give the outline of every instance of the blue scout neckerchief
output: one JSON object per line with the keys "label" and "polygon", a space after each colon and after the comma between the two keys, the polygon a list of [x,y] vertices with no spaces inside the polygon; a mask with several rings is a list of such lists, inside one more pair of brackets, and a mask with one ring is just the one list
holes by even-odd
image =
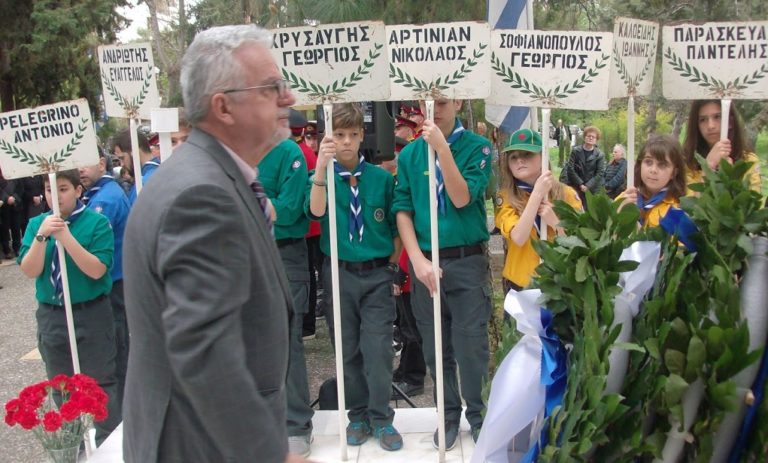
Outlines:
{"label": "blue scout neckerchief", "polygon": [[[446,204],[444,184],[444,179],[442,174],[438,157],[435,155],[435,171],[437,191],[437,198],[439,210],[442,215],[445,215],[446,209]],[[449,146],[460,138],[463,134],[465,130],[458,118],[456,118],[454,128],[451,134],[447,137],[446,141]]]}
{"label": "blue scout neckerchief", "polygon": [[111,181],[114,181],[114,177],[110,175],[104,175],[89,189],[84,193],[81,199],[84,204],[87,205],[93,196],[106,184]]}
{"label": "blue scout neckerchief", "polygon": [[261,209],[264,214],[267,227],[270,233],[274,235],[273,225],[269,208],[269,204],[268,199],[262,184],[257,178],[250,185],[250,186],[255,195],[257,199]]}
{"label": "blue scout neckerchief", "polygon": [[[515,179],[514,182],[517,187],[518,188],[531,194],[532,194],[534,186],[527,183],[521,180]],[[538,235],[540,233],[541,221],[541,217],[537,214],[535,217],[534,225]]]}
{"label": "blue scout neckerchief", "polygon": [[645,222],[646,216],[651,209],[662,202],[666,198],[667,194],[668,188],[665,187],[655,194],[649,199],[646,201],[642,194],[638,191],[637,200],[637,206],[640,210],[640,217],[639,221],[642,226]]}
{"label": "blue scout neckerchief", "polygon": [[[64,299],[63,281],[61,275],[61,264],[58,253],[54,246],[54,254],[52,259],[51,268],[52,268],[50,280],[54,288],[56,297],[63,303]],[[75,222],[86,208],[86,206],[79,200],[76,201],[75,209],[64,222],[71,226]]]}
{"label": "blue scout neckerchief", "polygon": [[[354,171],[350,173],[334,159],[334,172],[350,185],[350,205],[349,228],[349,240],[353,241],[353,236],[358,235],[358,241],[362,241],[363,238],[364,226],[359,198],[359,190],[357,184],[358,179],[363,172],[366,164],[364,158],[360,156],[358,164]],[[352,178],[356,180],[353,186]]]}

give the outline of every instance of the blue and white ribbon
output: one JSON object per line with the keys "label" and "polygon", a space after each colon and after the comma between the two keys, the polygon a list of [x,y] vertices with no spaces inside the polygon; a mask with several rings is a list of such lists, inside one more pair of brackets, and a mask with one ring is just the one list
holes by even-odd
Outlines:
{"label": "blue and white ribbon", "polygon": [[[365,162],[364,157],[360,156],[358,164],[353,173],[349,172],[334,159],[334,171],[345,181],[350,185],[350,200],[349,231],[349,240],[353,241],[354,236],[358,236],[358,241],[362,242],[364,230],[364,225],[359,194],[358,181],[365,168]],[[353,176],[356,181],[352,182]]]}
{"label": "blue and white ribbon", "polygon": [[[54,248],[54,253],[51,264],[51,274],[50,281],[54,288],[56,297],[63,303],[64,299],[64,295],[63,282],[61,274],[61,263],[59,259],[59,255]],[[75,209],[69,216],[65,222],[71,226],[79,217],[86,208],[86,205],[79,200],[77,200]]]}

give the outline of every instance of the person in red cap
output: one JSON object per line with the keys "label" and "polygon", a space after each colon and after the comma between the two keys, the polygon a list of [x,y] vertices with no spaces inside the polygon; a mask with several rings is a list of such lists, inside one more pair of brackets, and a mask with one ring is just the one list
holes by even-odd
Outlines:
{"label": "person in red cap", "polygon": [[400,116],[396,116],[394,134],[395,136],[405,140],[410,141],[414,139],[415,131],[417,124],[409,119]]}
{"label": "person in red cap", "polygon": [[418,138],[421,136],[423,129],[423,125],[425,118],[420,106],[412,107],[409,113],[408,119],[415,123],[416,125],[414,138]]}

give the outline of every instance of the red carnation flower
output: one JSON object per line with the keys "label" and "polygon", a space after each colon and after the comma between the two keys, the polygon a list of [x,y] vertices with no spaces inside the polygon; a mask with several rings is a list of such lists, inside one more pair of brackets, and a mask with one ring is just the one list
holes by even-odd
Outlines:
{"label": "red carnation flower", "polygon": [[62,422],[62,418],[60,414],[54,411],[49,411],[44,415],[43,420],[43,425],[44,429],[48,432],[53,432],[57,431],[61,428]]}

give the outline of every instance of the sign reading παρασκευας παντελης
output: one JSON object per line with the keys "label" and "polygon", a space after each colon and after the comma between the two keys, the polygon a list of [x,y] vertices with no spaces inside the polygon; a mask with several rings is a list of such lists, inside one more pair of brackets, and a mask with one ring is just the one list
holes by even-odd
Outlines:
{"label": "sign reading \u03c0\u03b1\u03c1\u03b1\u03c3\u03ba\u03b5\u03c5\u03b1\u03c2 \u03c0\u03b1\u03bd\u03c4\u03b5\u03bb\u03b7\u03c2", "polygon": [[675,99],[768,99],[768,20],[758,22],[726,22],[698,24],[682,24],[664,27],[662,33],[663,79],[663,93],[666,98]]}
{"label": "sign reading \u03c0\u03b1\u03c1\u03b1\u03c3\u03ba\u03b5\u03c5\u03b1\u03c2 \u03c0\u03b1\u03bd\u03c4\u03b5\u03bb\u03b7\u03c2", "polygon": [[494,30],[491,37],[491,93],[486,102],[493,104],[600,110],[607,109],[611,51],[613,34],[597,32]]}
{"label": "sign reading \u03c0\u03b1\u03c1\u03b1\u03c3\u03ba\u03b5\u03c5\u03b1\u03c2 \u03c0\u03b1\u03bd\u03c4\u03b5\u03bb\u03b7\u03c2", "polygon": [[107,115],[111,117],[150,119],[151,109],[160,106],[156,74],[151,47],[149,43],[134,43],[125,45],[107,45],[98,47],[98,54],[105,107]]}
{"label": "sign reading \u03c0\u03b1\u03c1\u03b1\u03c3\u03ba\u03b5\u03c5\u03b1\u03c2 \u03c0\u03b1\u03bd\u03c4\u03b5\u03bb\u03b7\u03c2", "polygon": [[17,178],[98,164],[98,151],[96,137],[91,118],[88,104],[85,99],[81,99],[4,113],[0,113],[0,167],[5,178]]}
{"label": "sign reading \u03c0\u03b1\u03c1\u03b1\u03c3\u03ba\u03b5\u03c5\u03b1\u03c2 \u03c0\u03b1\u03bd\u03c4\u03b5\u03bb\u03b7\u03c2", "polygon": [[289,83],[298,105],[363,101],[380,101],[389,99],[389,83],[386,73],[386,51],[383,22],[367,22],[332,24],[303,27],[274,29],[272,54],[285,78]]}
{"label": "sign reading \u03c0\u03b1\u03c1\u03b1\u03c3\u03ba\u03b5\u03c5\u03b1\u03c2 \u03c0\u03b1\u03bd\u03c4\u03b5\u03bb\u03b7\u03c2", "polygon": [[391,80],[393,100],[426,99],[450,98],[455,99],[486,98],[489,92],[489,47],[490,29],[488,23],[472,22],[457,22],[455,23],[437,23],[421,25],[407,25],[387,26],[387,43],[389,58],[389,76]]}
{"label": "sign reading \u03c0\u03b1\u03c1\u03b1\u03c3\u03ba\u03b5\u03c5\u03b1\u03c2 \u03c0\u03b1\u03bd\u03c4\u03b5\u03bb\u03b7\u03c2", "polygon": [[651,94],[658,43],[658,36],[660,27],[658,23],[635,19],[618,17],[615,21],[613,43],[611,76],[609,94],[609,98],[615,98],[631,96],[643,96]]}

